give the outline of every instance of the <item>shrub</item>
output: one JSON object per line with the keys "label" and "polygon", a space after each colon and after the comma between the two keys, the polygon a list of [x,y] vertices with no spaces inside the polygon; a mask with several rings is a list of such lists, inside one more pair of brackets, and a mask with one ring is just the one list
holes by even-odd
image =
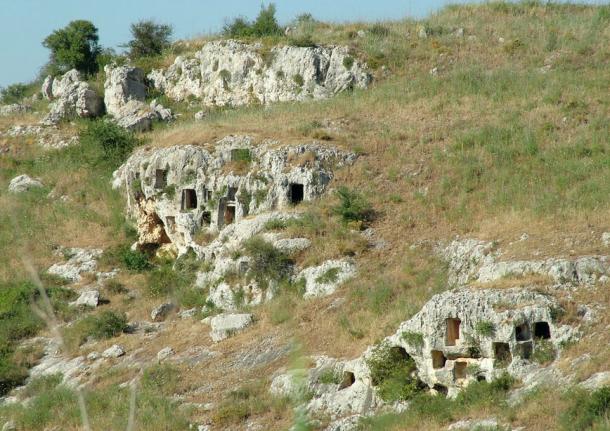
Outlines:
{"label": "shrub", "polygon": [[90,21],[82,20],[76,20],[71,22],[64,28],[56,30],[43,41],[43,46],[51,50],[50,63],[56,72],[65,72],[73,68],[85,73],[90,74],[97,72],[98,65],[96,60],[100,50],[98,43],[98,30]]}
{"label": "shrub", "polygon": [[[252,160],[252,156],[250,150],[246,148],[238,148],[236,149],[232,149],[231,152],[231,160],[235,162],[243,162],[250,163]],[[230,79],[230,75],[229,73],[229,77]]]}
{"label": "shrub", "polygon": [[387,37],[390,33],[390,29],[382,24],[378,23],[376,23],[369,28],[368,31],[370,34],[376,37],[383,38]]}
{"label": "shrub", "polygon": [[560,420],[563,429],[567,431],[580,431],[592,429],[598,429],[593,426],[600,425],[600,429],[607,429],[602,426],[608,424],[608,417],[610,414],[610,386],[606,386],[589,393],[582,389],[574,388],[565,394],[566,398],[570,400],[571,404],[565,412],[561,415]]}
{"label": "shrub", "polygon": [[16,83],[0,90],[0,101],[4,104],[9,104],[18,103],[25,97],[29,87],[28,85],[21,83]]}
{"label": "shrub", "polygon": [[148,259],[147,255],[137,250],[131,250],[130,246],[126,245],[122,245],[117,247],[108,249],[104,252],[103,259],[104,262],[111,265],[120,265],[129,270],[139,272],[150,269],[152,266]]}
{"label": "shrub", "polygon": [[372,219],[372,209],[370,205],[362,195],[354,191],[349,190],[346,186],[341,186],[336,193],[340,200],[339,205],[333,208],[333,212],[341,217],[344,223],[355,222],[359,222],[363,223],[368,222]]}
{"label": "shrub", "polygon": [[173,32],[172,26],[164,24],[158,24],[151,20],[143,20],[136,23],[131,23],[130,30],[132,36],[132,40],[128,42],[129,54],[132,58],[152,56],[161,54],[163,50],[170,46],[170,39]]}
{"label": "shrub", "polygon": [[253,237],[244,244],[245,253],[251,258],[250,265],[250,270],[253,277],[258,281],[263,283],[269,280],[274,280],[279,281],[285,278],[289,273],[292,261],[286,254],[279,250],[271,244],[258,237]]}
{"label": "shrub", "polygon": [[304,80],[303,76],[299,74],[295,74],[292,78],[294,82],[298,87],[302,87],[304,84]]}
{"label": "shrub", "polygon": [[352,66],[353,68],[354,61],[353,57],[349,56],[345,56],[343,60],[343,65],[347,70],[351,70]]}
{"label": "shrub", "polygon": [[84,318],[65,329],[64,336],[67,345],[71,348],[76,348],[85,342],[88,338],[92,338],[98,340],[111,338],[120,334],[127,328],[127,318],[125,314],[112,311],[104,311],[96,315],[91,315]]}
{"label": "shrub", "polygon": [[342,380],[342,376],[334,370],[332,369],[326,369],[319,375],[318,379],[317,379],[319,383],[326,384],[340,384]]}
{"label": "shrub", "polygon": [[475,329],[480,335],[488,337],[492,336],[495,332],[495,327],[493,323],[489,321],[480,321],[476,323]]}
{"label": "shrub", "polygon": [[266,8],[263,4],[259,13],[256,19],[252,23],[242,17],[235,18],[230,22],[226,23],[223,29],[224,35],[230,37],[252,37],[275,36],[281,36],[283,32],[275,17],[276,9],[275,5],[271,3]]}
{"label": "shrub", "polygon": [[281,219],[271,219],[265,223],[264,229],[267,230],[283,230],[287,228],[287,222]]}
{"label": "shrub", "polygon": [[377,386],[379,395],[383,400],[389,402],[402,401],[410,399],[421,390],[421,382],[413,375],[416,371],[416,366],[414,360],[401,348],[389,345],[388,343],[382,343],[375,347],[367,362],[371,375],[373,385]]}
{"label": "shrub", "polygon": [[113,123],[101,120],[88,121],[86,128],[80,132],[80,140],[83,145],[92,147],[100,151],[100,159],[93,161],[98,163],[101,159],[114,166],[120,165],[138,143],[137,138],[130,132]]}

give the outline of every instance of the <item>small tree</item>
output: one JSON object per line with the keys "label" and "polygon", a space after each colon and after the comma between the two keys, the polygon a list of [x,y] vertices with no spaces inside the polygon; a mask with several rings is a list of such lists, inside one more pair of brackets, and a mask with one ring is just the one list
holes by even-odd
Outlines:
{"label": "small tree", "polygon": [[172,26],[165,24],[158,24],[151,20],[145,20],[131,24],[130,30],[132,35],[132,40],[126,45],[130,50],[130,57],[134,58],[158,55],[165,49],[169,47],[171,42],[171,36],[173,32]]}
{"label": "small tree", "polygon": [[98,30],[90,21],[82,20],[71,21],[64,29],[56,30],[43,41],[43,46],[51,50],[51,64],[55,72],[65,72],[73,68],[85,73],[90,74],[97,72],[97,64],[96,60],[100,50],[98,43]]}
{"label": "small tree", "polygon": [[17,103],[21,101],[26,95],[28,89],[28,85],[21,83],[12,84],[5,88],[0,88],[0,102],[6,104]]}
{"label": "small tree", "polygon": [[283,34],[282,28],[279,25],[275,17],[276,9],[275,5],[272,3],[266,7],[263,5],[257,17],[254,22],[250,22],[242,17],[238,17],[225,24],[223,31],[226,36],[233,37],[258,37],[279,35]]}

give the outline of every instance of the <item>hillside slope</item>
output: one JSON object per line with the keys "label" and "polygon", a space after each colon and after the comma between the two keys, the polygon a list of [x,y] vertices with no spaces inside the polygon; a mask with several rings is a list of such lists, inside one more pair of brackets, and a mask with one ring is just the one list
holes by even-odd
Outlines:
{"label": "hillside slope", "polygon": [[[308,22],[308,44],[347,46],[353,59],[368,65],[372,83],[324,99],[216,108],[194,97],[179,102],[152,90],[145,101],[155,98],[180,116],[145,133],[106,132],[100,120],[63,121],[55,128],[21,134],[7,131],[16,125],[37,125],[49,107],[39,100],[32,111],[0,117],[0,391],[0,419],[15,421],[17,429],[83,429],[79,397],[83,397],[92,429],[125,429],[133,411],[137,429],[274,429],[335,429],[365,429],[444,430],[454,422],[494,418],[484,429],[606,429],[609,425],[608,395],[610,352],[608,275],[610,184],[610,7],[504,2],[450,7],[424,21],[336,24]],[[227,224],[226,211],[211,217],[210,229],[199,229],[209,208],[196,209],[199,225],[180,237],[186,204],[181,188],[211,191],[205,202],[218,206],[235,182],[242,189],[231,199],[237,207]],[[351,262],[356,270],[327,295],[309,297],[298,276],[329,261]],[[225,340],[213,342],[208,324],[223,308],[215,292],[226,281],[234,303],[224,312],[253,314],[253,322],[242,331],[230,329]],[[446,319],[459,319],[482,339],[480,353],[467,350],[477,344],[462,338],[466,352],[433,346],[447,334]],[[189,59],[207,43],[207,39],[177,42],[169,54],[140,65],[147,71],[172,65],[177,55]],[[21,173],[40,180],[41,185],[22,193],[7,192],[10,181]],[[177,225],[175,236],[146,242],[147,226],[168,228],[168,215]],[[250,238],[237,228],[272,209],[286,214],[262,221]],[[367,355],[385,340],[409,356],[406,363],[390,349],[376,362]],[[441,302],[436,329],[414,322],[437,302]],[[94,308],[70,305],[82,292],[94,290],[101,295]],[[318,188],[294,202],[283,194],[292,183]],[[479,317],[465,316],[465,310],[478,310],[467,298],[486,303],[490,291],[496,302]],[[254,282],[270,297],[257,302],[237,287]],[[279,251],[277,240],[308,239],[307,246],[292,252]],[[453,369],[446,377],[436,374],[431,345]],[[38,145],[41,137],[46,142],[79,136],[79,143],[56,149]],[[313,285],[335,284],[338,272],[326,271],[309,278]],[[164,168],[154,154],[171,167],[163,187],[148,185]],[[508,357],[494,346],[505,331],[512,366],[498,364]],[[517,315],[531,325],[530,338],[516,338]],[[295,42],[284,36],[259,40],[263,49]],[[85,268],[70,281],[61,277],[66,263]],[[476,364],[463,377],[454,363],[465,357]],[[270,391],[285,375],[297,391]],[[531,338],[536,346],[535,356],[515,353]],[[128,150],[107,151],[103,133]],[[355,387],[363,388],[374,402],[361,406]],[[256,200],[256,191],[270,189],[268,207]],[[336,152],[350,162],[331,164],[324,154]],[[452,310],[452,290],[457,287],[465,298]],[[103,352],[118,344],[125,354],[103,358]],[[174,306],[156,318],[150,312],[165,302]],[[102,71],[89,84],[100,91],[105,78]],[[426,376],[415,345],[425,346]],[[172,156],[188,146],[196,147],[190,156]],[[201,273],[219,275],[213,282],[201,283]],[[251,266],[245,276],[237,263],[246,258]],[[533,326],[544,319],[553,336]],[[347,388],[354,396],[345,402],[338,393]],[[79,249],[100,250],[91,260]],[[247,205],[239,199],[247,188]]]}

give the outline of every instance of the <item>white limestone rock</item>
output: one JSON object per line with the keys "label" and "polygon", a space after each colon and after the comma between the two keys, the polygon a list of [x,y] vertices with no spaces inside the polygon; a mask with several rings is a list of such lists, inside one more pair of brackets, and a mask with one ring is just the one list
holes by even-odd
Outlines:
{"label": "white limestone rock", "polygon": [[329,295],[335,292],[338,287],[344,282],[356,275],[356,266],[351,260],[329,260],[318,266],[307,268],[301,271],[295,278],[296,280],[305,279],[305,290],[304,297],[308,298]]}
{"label": "white limestone rock", "polygon": [[68,260],[64,263],[58,263],[53,265],[48,269],[48,273],[59,276],[73,282],[81,281],[81,274],[87,272],[94,272],[97,266],[97,260],[102,254],[104,250],[98,249],[70,248],[66,248],[61,251]]}
{"label": "white limestone rock", "polygon": [[76,306],[85,306],[93,308],[97,307],[99,302],[100,294],[98,290],[88,290],[81,293],[78,299],[70,304]]}
{"label": "white limestone rock", "polygon": [[11,180],[8,187],[8,191],[12,193],[23,193],[35,188],[40,188],[44,186],[38,179],[33,179],[25,174],[23,174],[16,177]]}
{"label": "white limestone rock", "polygon": [[90,86],[87,82],[81,80],[80,73],[74,69],[65,74],[60,78],[54,79],[51,92],[54,99],[50,106],[50,111],[41,123],[48,125],[52,125],[57,123],[63,119],[73,116],[84,117],[95,117],[102,114],[104,107],[102,99]]}
{"label": "white limestone rock", "polygon": [[151,129],[153,120],[158,119],[165,121],[172,119],[173,115],[169,109],[165,108],[154,100],[149,105],[145,103],[147,91],[144,73],[141,68],[126,66],[106,65],[104,69],[106,76],[104,87],[105,93],[104,98],[108,114],[114,118],[118,125],[127,129],[142,132]]}
{"label": "white limestone rock", "polygon": [[161,304],[153,309],[150,316],[153,322],[160,322],[165,320],[172,311],[177,307],[172,303],[169,302]]}
{"label": "white limestone rock", "polygon": [[[352,164],[356,157],[353,153],[345,152],[331,147],[314,144],[294,146],[278,146],[276,142],[268,141],[261,145],[253,146],[251,137],[231,136],[217,142],[214,154],[203,148],[190,145],[136,151],[114,174],[113,188],[122,188],[127,196],[127,208],[131,215],[138,220],[139,246],[172,244],[181,255],[191,248],[200,256],[209,259],[214,251],[208,247],[204,249],[192,240],[198,229],[214,233],[226,227],[230,228],[224,238],[234,234],[234,225],[249,216],[268,212],[276,208],[280,210],[292,208],[293,202],[310,201],[322,195],[333,177],[333,169]],[[240,157],[244,157],[247,170],[237,171],[233,168]]]}
{"label": "white limestone rock", "polygon": [[604,232],[601,237],[602,243],[605,247],[610,247],[610,232]]}
{"label": "white limestone rock", "polygon": [[267,103],[293,100],[322,99],[351,88],[366,88],[372,79],[366,66],[350,55],[348,48],[336,46],[326,47],[311,47],[277,46],[266,52],[260,44],[248,44],[232,40],[210,41],[192,58],[177,57],[173,65],[165,70],[154,70],[147,76],[156,88],[174,100],[183,100],[190,96],[201,99],[206,106],[236,106],[254,103]]}
{"label": "white limestone rock", "polygon": [[584,381],[579,383],[579,386],[591,391],[596,390],[602,387],[610,384],[610,371],[599,372],[594,374]]}
{"label": "white limestone rock", "polygon": [[44,99],[48,100],[52,100],[53,98],[53,88],[54,78],[52,75],[48,75],[45,79],[41,87],[41,92]]}
{"label": "white limestone rock", "polygon": [[117,358],[122,356],[125,355],[125,351],[122,346],[116,344],[105,350],[102,354],[103,359],[104,358]]}
{"label": "white limestone rock", "polygon": [[242,331],[247,327],[251,325],[253,321],[253,316],[250,314],[221,314],[213,317],[210,321],[211,330],[210,335],[214,342],[219,342],[237,333]]}

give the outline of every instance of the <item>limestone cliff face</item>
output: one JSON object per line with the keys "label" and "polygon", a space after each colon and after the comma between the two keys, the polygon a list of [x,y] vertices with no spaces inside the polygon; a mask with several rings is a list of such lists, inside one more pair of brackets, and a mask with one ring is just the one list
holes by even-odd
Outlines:
{"label": "limestone cliff face", "polygon": [[227,137],[217,143],[214,152],[192,145],[162,148],[151,151],[140,150],[115,172],[113,186],[125,189],[130,213],[138,219],[142,219],[140,235],[140,245],[150,244],[149,237],[161,238],[157,226],[151,226],[150,220],[157,220],[172,244],[183,254],[188,248],[199,249],[193,238],[196,232],[202,230],[215,232],[248,216],[289,207],[303,201],[309,201],[323,194],[333,176],[333,169],[354,162],[355,154],[315,144],[282,147],[272,142],[253,147],[250,137]]}
{"label": "limestone cliff face", "polygon": [[278,46],[266,51],[260,44],[247,44],[232,40],[208,42],[193,58],[178,57],[167,70],[155,70],[147,76],[156,88],[175,100],[183,100],[191,96],[202,100],[206,105],[215,106],[231,105],[236,106],[254,103],[268,103],[282,101],[301,101],[309,99],[323,99],[345,90],[353,88],[366,88],[372,80],[366,66],[350,55],[347,47],[308,47]]}

